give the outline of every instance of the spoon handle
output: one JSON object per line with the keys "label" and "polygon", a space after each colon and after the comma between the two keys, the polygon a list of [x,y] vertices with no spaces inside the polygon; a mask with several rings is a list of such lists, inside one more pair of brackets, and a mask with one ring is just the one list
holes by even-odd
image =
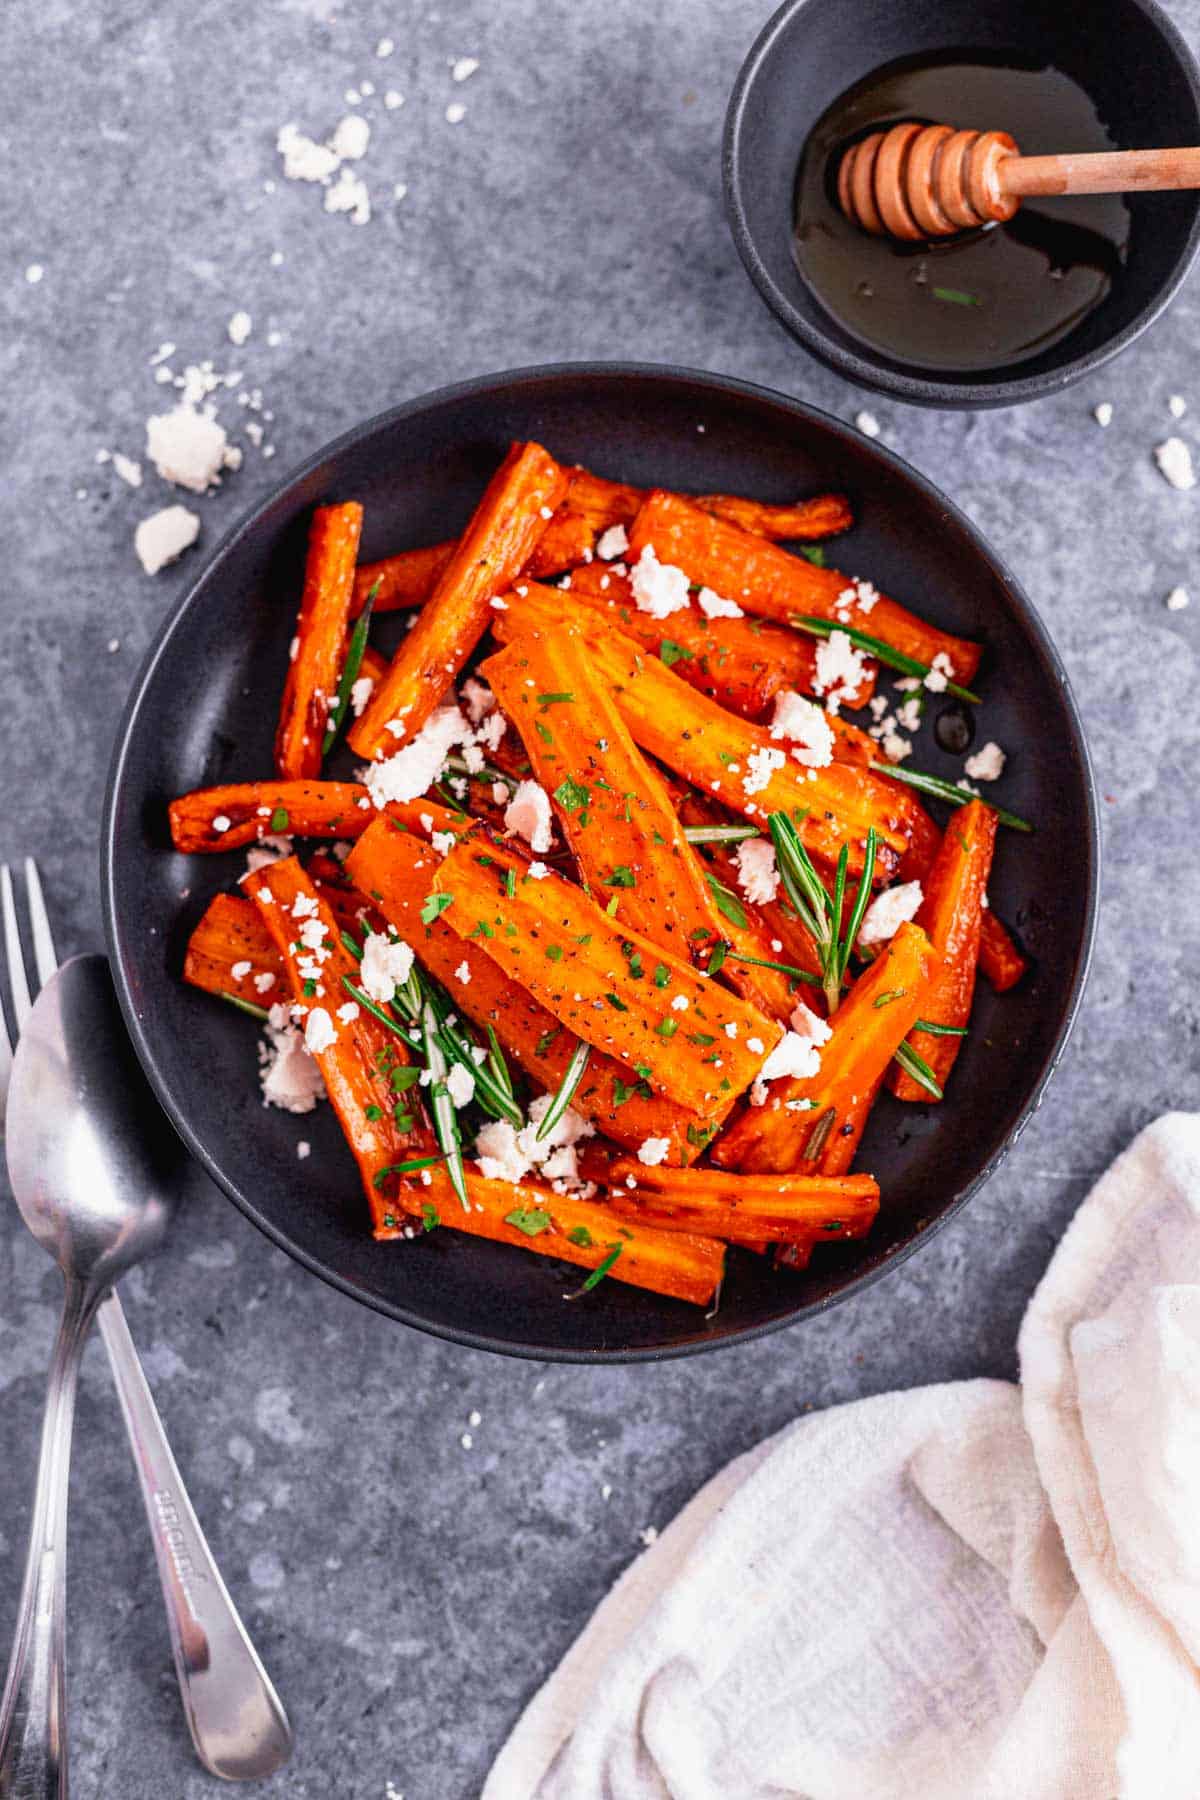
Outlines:
{"label": "spoon handle", "polygon": [[210,1772],[226,1779],[261,1779],[286,1763],[292,1751],[292,1734],[284,1709],[230,1598],[187,1495],[115,1291],[110,1291],[99,1308],[99,1326],[107,1349],[139,1477],[165,1603],[174,1660],[187,1723],[199,1759]]}
{"label": "spoon handle", "polygon": [[95,1299],[69,1281],[50,1367],[28,1551],[10,1662],[0,1712],[0,1797],[4,1800],[66,1800],[68,1791],[64,1649],[67,1509],[72,1431],[79,1362],[94,1313]]}

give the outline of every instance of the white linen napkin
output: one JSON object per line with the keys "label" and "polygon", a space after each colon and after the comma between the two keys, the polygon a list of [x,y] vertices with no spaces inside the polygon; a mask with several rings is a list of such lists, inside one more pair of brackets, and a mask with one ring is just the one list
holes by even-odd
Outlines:
{"label": "white linen napkin", "polygon": [[1095,1187],[1070,1226],[1028,1308],[1020,1334],[1021,1387],[983,1379],[876,1397],[803,1418],[721,1471],[623,1576],[513,1730],[488,1779],[482,1800],[1109,1800],[1193,1800],[1200,1791],[1200,1116],[1171,1114],[1146,1129]]}

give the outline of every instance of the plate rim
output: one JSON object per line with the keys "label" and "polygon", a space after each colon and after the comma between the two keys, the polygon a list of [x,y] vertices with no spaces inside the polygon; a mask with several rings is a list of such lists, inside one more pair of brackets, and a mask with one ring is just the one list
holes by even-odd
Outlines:
{"label": "plate rim", "polygon": [[[733,1347],[800,1324],[865,1291],[902,1264],[954,1218],[1000,1166],[1037,1110],[1062,1058],[1080,1010],[1095,948],[1101,881],[1100,817],[1094,771],[1082,718],[1064,663],[1036,608],[1004,560],[962,510],[930,480],[890,448],[864,438],[854,427],[808,402],[757,383],[681,365],[605,360],[526,365],[482,374],[425,392],[356,423],[294,466],[225,532],[167,611],[142,658],[119,718],[107,773],[99,842],[101,905],[106,945],[120,1008],[138,1059],[160,1106],[188,1150],[215,1185],[275,1245],[330,1286],[389,1319],[451,1343],[519,1359],[592,1365],[657,1362]],[[1058,684],[1083,777],[1087,845],[1087,899],[1081,940],[1059,1029],[1008,1137],[932,1221],[877,1266],[852,1277],[842,1289],[798,1305],[781,1316],[708,1338],[700,1336],[676,1344],[592,1349],[548,1348],[435,1322],[366,1289],[321,1261],[260,1211],[201,1143],[163,1076],[139,1014],[125,962],[117,893],[117,818],[138,715],[167,647],[213,572],[236,545],[290,491],[327,462],[368,437],[426,410],[505,389],[566,380],[664,381],[783,408],[792,417],[817,426],[870,455],[917,488],[969,542],[992,571],[1037,642]]]}

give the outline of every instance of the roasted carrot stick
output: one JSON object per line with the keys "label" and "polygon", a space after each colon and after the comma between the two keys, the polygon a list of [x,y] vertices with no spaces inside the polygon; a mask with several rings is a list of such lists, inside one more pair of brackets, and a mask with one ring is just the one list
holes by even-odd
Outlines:
{"label": "roasted carrot stick", "polygon": [[[363,895],[370,896],[431,974],[453,994],[455,1006],[484,1030],[491,1026],[506,1051],[546,1093],[559,1089],[578,1040],[542,1005],[501,971],[473,939],[462,940],[440,916],[422,920],[436,865],[436,857],[411,834],[398,834],[379,819],[356,844],[345,869]],[[733,1104],[731,1092],[705,1117],[655,1094],[622,1063],[596,1050],[570,1104],[613,1140],[635,1150],[649,1137],[669,1140],[668,1160],[677,1167],[690,1163],[713,1136]]]}
{"label": "roasted carrot stick", "polygon": [[575,887],[550,872],[541,880],[530,878],[526,864],[503,849],[464,843],[451,852],[435,872],[434,893],[442,897],[446,920],[464,941],[479,936],[480,947],[510,978],[521,983],[575,1035],[627,1064],[653,1090],[702,1115],[747,1087],[782,1034],[778,1025],[640,934],[629,930]]}
{"label": "roasted carrot stick", "polygon": [[539,444],[515,444],[491,482],[430,597],[373,694],[368,707],[348,735],[357,754],[374,760],[397,749],[400,735],[409,741],[418,733],[484,633],[492,616],[491,600],[511,586],[530,555],[567,486],[565,474]]}
{"label": "roasted carrot stick", "polygon": [[[446,1176],[435,1170],[428,1186],[408,1190],[403,1207],[424,1231],[442,1225],[596,1271],[603,1268],[605,1277],[701,1306],[711,1301],[723,1274],[725,1245],[716,1239],[692,1233],[662,1232],[616,1216],[602,1204],[561,1196],[543,1183],[527,1180],[518,1187],[468,1171],[466,1181],[471,1204],[467,1212],[458,1204]],[[385,1201],[374,1202],[376,1239],[414,1234],[405,1225],[403,1212]],[[578,1281],[567,1289],[587,1299]]]}
{"label": "roasted carrot stick", "polygon": [[721,933],[721,921],[702,866],[686,837],[662,779],[638,749],[614,701],[597,675],[585,640],[570,630],[522,636],[482,665],[481,673],[523,739],[537,780],[553,797],[561,825],[588,891],[603,905],[618,892],[622,924],[685,961],[705,959]]}
{"label": "roasted carrot stick", "polygon": [[316,508],[310,529],[302,599],[285,683],[275,743],[275,770],[282,780],[313,779],[320,774],[328,716],[336,696],[344,651],[363,512],[360,504],[349,502],[340,505]]}
{"label": "roasted carrot stick", "polygon": [[406,609],[422,605],[428,598],[457,546],[457,540],[451,540],[406,551],[373,563],[361,564],[355,573],[351,610],[352,618],[361,613],[372,588],[379,584],[372,610],[377,613]]}
{"label": "roasted carrot stick", "polygon": [[[737,496],[710,494],[692,498],[689,504],[737,524],[743,529],[767,539],[797,541],[822,539],[849,529],[854,520],[848,501],[842,495],[826,494],[789,504],[775,505]],[[646,498],[649,490],[606,480],[581,468],[571,473],[571,485],[563,508],[585,517],[598,533],[615,524],[630,525]]]}
{"label": "roasted carrot stick", "polygon": [[[919,1014],[934,1023],[956,1028],[968,1025],[974,993],[983,912],[982,905],[993,856],[998,819],[995,811],[977,799],[955,812],[946,829],[941,848],[925,880],[922,903],[915,921],[925,932],[942,960]],[[910,1047],[928,1063],[938,1083],[944,1087],[962,1045],[962,1038],[916,1031],[909,1036]],[[899,1099],[925,1103],[931,1096],[898,1067],[889,1074],[888,1085]]]}
{"label": "roasted carrot stick", "polygon": [[[747,718],[760,719],[777,693],[789,687],[810,694],[815,670],[815,646],[799,634],[752,619],[708,619],[692,608],[658,620],[636,608],[628,579],[597,562],[574,571],[568,592],[522,579],[505,598],[508,615],[492,622],[500,638],[529,627],[557,629],[566,616],[583,629],[619,629],[649,653],[661,657],[683,680],[727,709]],[[864,681],[854,703],[869,697],[874,681]]]}
{"label": "roasted carrot stick", "polygon": [[235,997],[264,1008],[278,999],[291,997],[286,982],[286,965],[252,902],[234,895],[215,895],[189,938],[183,972],[187,983],[214,994]]}
{"label": "roasted carrot stick", "polygon": [[979,967],[997,993],[1006,991],[1020,981],[1030,966],[1028,960],[1017,946],[1004,923],[991,908],[983,910],[980,936]]}
{"label": "roasted carrot stick", "polygon": [[249,782],[196,790],[177,799],[167,809],[174,849],[189,854],[239,849],[269,834],[287,833],[299,837],[352,837],[361,833],[372,815],[366,789],[358,783],[298,780]]}
{"label": "roasted carrot stick", "polygon": [[287,967],[292,1000],[304,1020],[306,1042],[320,1068],[329,1097],[359,1168],[370,1203],[385,1195],[395,1203],[413,1182],[394,1167],[416,1157],[437,1154],[433,1136],[422,1115],[416,1088],[405,1087],[398,1097],[394,1075],[410,1061],[405,1045],[367,1010],[356,1005],[343,985],[343,978],[357,979],[358,965],[341,943],[336,920],[294,856],[263,867],[245,879],[246,888]]}
{"label": "roasted carrot stick", "polygon": [[843,843],[848,844],[851,871],[861,869],[865,833],[873,824],[880,841],[879,878],[889,876],[906,846],[901,805],[895,799],[895,786],[860,768],[840,763],[821,769],[804,769],[770,738],[767,729],[738,718],[688,686],[657,658],[645,656],[633,641],[610,629],[602,635],[584,629],[599,679],[608,685],[636,743],[696,786],[764,827],[768,812],[779,810],[794,816],[802,840],[809,851],[835,863]]}
{"label": "roasted carrot stick", "polygon": [[670,1170],[620,1158],[612,1165],[609,1203],[613,1211],[663,1229],[699,1230],[713,1236],[752,1238],[767,1242],[866,1236],[879,1210],[879,1186],[870,1175],[744,1175],[709,1169]]}
{"label": "roasted carrot stick", "polygon": [[833,1036],[821,1049],[821,1067],[815,1076],[772,1081],[763,1107],[748,1107],[712,1148],[712,1159],[719,1167],[751,1174],[802,1170],[807,1162],[819,1168],[819,1156],[833,1134],[854,1123],[856,1104],[877,1082],[923,1008],[939,958],[922,930],[905,923],[873,964],[858,978],[832,1020]]}
{"label": "roasted carrot stick", "polygon": [[653,492],[640,512],[631,531],[628,560],[635,561],[647,545],[652,545],[660,561],[683,568],[690,580],[707,586],[751,612],[786,623],[791,617],[807,615],[844,622],[931,666],[937,654],[948,656],[954,681],[968,685],[980,663],[981,646],[935,628],[882,594],[867,609],[856,599],[847,603],[842,596],[856,593],[851,579],[835,569],[820,567],[662,490]]}
{"label": "roasted carrot stick", "polygon": [[523,572],[535,578],[558,574],[585,562],[590,558],[596,534],[587,519],[564,505],[554,516],[534,548]]}

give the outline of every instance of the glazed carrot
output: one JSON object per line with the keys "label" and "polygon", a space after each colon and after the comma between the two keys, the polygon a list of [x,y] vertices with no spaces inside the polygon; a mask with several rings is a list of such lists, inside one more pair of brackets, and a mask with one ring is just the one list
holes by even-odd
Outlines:
{"label": "glazed carrot", "polygon": [[445,904],[444,918],[464,941],[479,936],[480,947],[513,980],[521,983],[571,1032],[628,1066],[655,1091],[703,1115],[746,1087],[782,1034],[778,1025],[621,922],[553,872],[534,880],[522,860],[499,848],[460,843],[439,866],[432,885]]}
{"label": "glazed carrot", "polygon": [[712,1148],[712,1159],[719,1167],[751,1174],[801,1170],[807,1161],[817,1166],[821,1151],[833,1134],[853,1124],[857,1106],[882,1075],[925,1004],[939,958],[922,930],[904,923],[885,950],[856,981],[832,1020],[833,1036],[820,1050],[821,1067],[815,1076],[771,1081],[764,1106],[747,1108]]}
{"label": "glazed carrot", "polygon": [[566,487],[566,477],[546,451],[535,443],[515,444],[489,484],[481,502],[411,631],[402,643],[364,713],[348,733],[351,746],[361,756],[374,760],[397,749],[399,737],[387,728],[398,723],[406,741],[416,736],[484,633],[492,617],[491,599],[511,586],[533,550]]}
{"label": "glazed carrot", "polygon": [[[915,921],[927,934],[942,961],[919,1014],[934,1023],[958,1028],[968,1025],[974,993],[983,912],[982,905],[993,856],[998,819],[995,811],[979,800],[973,800],[956,812],[945,832],[941,848],[925,880],[923,898]],[[962,1038],[916,1031],[909,1036],[910,1047],[928,1063],[939,1085],[944,1086],[961,1048]],[[928,1103],[930,1095],[898,1067],[889,1074],[889,1088],[899,1099]]]}
{"label": "glazed carrot", "polygon": [[[502,639],[529,627],[556,629],[567,616],[583,630],[617,628],[650,653],[660,657],[689,685],[741,716],[758,720],[768,709],[775,695],[787,687],[809,694],[815,670],[815,646],[799,634],[751,619],[706,620],[698,610],[687,609],[660,621],[636,608],[628,579],[596,562],[572,572],[568,593],[523,579],[505,598],[508,614],[493,621],[493,632]],[[859,693],[865,702],[874,683],[863,682]]]}
{"label": "glazed carrot", "polygon": [[372,815],[365,788],[359,783],[299,780],[249,782],[196,790],[173,801],[167,810],[174,849],[191,854],[239,849],[271,834],[286,833],[301,837],[353,837],[362,832]]}
{"label": "glazed carrot", "polygon": [[792,617],[807,615],[848,624],[929,665],[939,653],[949,657],[954,681],[967,685],[979,666],[981,646],[935,628],[882,594],[867,609],[856,600],[846,604],[841,596],[855,592],[851,579],[835,569],[819,567],[661,490],[652,493],[633,524],[627,560],[635,561],[647,545],[652,545],[660,561],[683,568],[691,581],[705,585],[749,611],[787,623]]}
{"label": "glazed carrot", "polygon": [[761,1242],[866,1237],[879,1210],[879,1187],[873,1177],[865,1174],[835,1177],[819,1175],[742,1175],[713,1169],[677,1170],[645,1166],[631,1159],[617,1159],[611,1169],[612,1187],[608,1202],[613,1211],[665,1230],[699,1230],[711,1236],[753,1238]]}
{"label": "glazed carrot", "polygon": [[535,578],[561,573],[589,560],[596,534],[586,518],[562,506],[554,516],[534,548],[523,572]]}
{"label": "glazed carrot", "polygon": [[646,657],[632,640],[615,631],[596,634],[586,631],[598,678],[608,685],[637,745],[702,790],[765,827],[767,813],[777,810],[793,814],[802,840],[809,851],[835,863],[843,843],[849,844],[851,872],[861,869],[865,833],[873,824],[880,840],[879,878],[889,876],[906,844],[894,786],[867,771],[841,763],[819,770],[805,770],[771,739],[766,728],[738,718],[694,690],[656,658]]}
{"label": "glazed carrot", "polygon": [[[698,1305],[709,1304],[723,1275],[725,1246],[715,1239],[693,1233],[660,1232],[616,1216],[601,1204],[558,1195],[546,1184],[529,1180],[517,1186],[469,1171],[466,1180],[471,1209],[462,1210],[445,1175],[435,1169],[430,1185],[409,1190],[402,1204],[421,1229],[433,1230],[438,1224],[596,1271],[602,1267],[607,1278]],[[373,1207],[377,1240],[410,1235],[399,1209],[377,1200]],[[583,1304],[587,1298],[576,1280],[565,1291],[579,1293]]]}
{"label": "glazed carrot", "polygon": [[282,780],[312,779],[320,774],[328,716],[335,700],[344,652],[363,511],[359,503],[351,502],[315,509],[310,529],[303,592],[282,699],[275,744],[275,768]]}
{"label": "glazed carrot", "polygon": [[[432,885],[436,860],[412,834],[398,834],[380,819],[359,839],[345,867],[362,894],[371,897],[431,974],[453,994],[455,1007],[486,1031],[490,1024],[504,1049],[545,1092],[556,1092],[565,1075],[578,1041],[544,1006],[502,972],[473,939],[464,942],[440,916],[426,922],[420,917]],[[729,1093],[704,1117],[655,1094],[623,1064],[596,1050],[570,1104],[613,1140],[635,1150],[650,1136],[668,1139],[670,1163],[686,1166],[712,1138],[729,1111],[734,1097]],[[461,973],[465,964],[469,979],[464,984]]]}
{"label": "glazed carrot", "polygon": [[663,781],[638,749],[609,692],[594,670],[592,655],[584,639],[568,629],[553,635],[527,634],[482,664],[481,673],[523,739],[536,779],[553,798],[560,823],[588,891],[602,904],[619,893],[621,923],[684,961],[705,960],[723,927],[701,863],[686,838]]}
{"label": "glazed carrot", "polygon": [[979,967],[995,991],[1003,993],[1020,981],[1031,965],[1013,939],[1004,923],[991,908],[983,909],[979,953]]}
{"label": "glazed carrot", "polygon": [[[287,997],[286,966],[254,905],[248,900],[232,895],[216,894],[192,932],[187,945],[183,972],[185,981],[210,993],[240,998],[258,1007],[269,1006],[275,998]],[[264,987],[257,986],[255,977],[264,979],[269,975],[273,979]]]}
{"label": "glazed carrot", "polygon": [[[785,505],[775,505],[737,496],[710,494],[691,498],[689,504],[739,525],[743,529],[770,540],[820,540],[849,529],[854,520],[848,501],[842,495],[826,494]],[[598,534],[614,524],[630,525],[649,494],[647,490],[595,476],[585,469],[574,470],[563,510],[577,513],[590,522]]]}
{"label": "glazed carrot", "polygon": [[379,584],[373,607],[375,614],[421,606],[429,596],[457,546],[457,540],[451,539],[440,543],[405,551],[379,561],[359,565],[354,577],[351,617],[357,617],[365,605],[372,588]]}
{"label": "glazed carrot", "polygon": [[[263,867],[246,878],[246,888],[287,967],[292,1000],[304,1020],[306,1041],[320,1068],[329,1097],[358,1165],[370,1203],[385,1195],[395,1201],[411,1182],[394,1167],[416,1156],[436,1155],[435,1142],[411,1087],[402,1096],[413,1103],[398,1123],[394,1072],[410,1063],[406,1046],[366,1009],[355,1005],[352,1017],[339,1017],[339,1008],[354,1004],[343,986],[343,976],[356,981],[359,965],[341,943],[336,920],[294,856]],[[317,948],[301,939],[319,938]]]}

